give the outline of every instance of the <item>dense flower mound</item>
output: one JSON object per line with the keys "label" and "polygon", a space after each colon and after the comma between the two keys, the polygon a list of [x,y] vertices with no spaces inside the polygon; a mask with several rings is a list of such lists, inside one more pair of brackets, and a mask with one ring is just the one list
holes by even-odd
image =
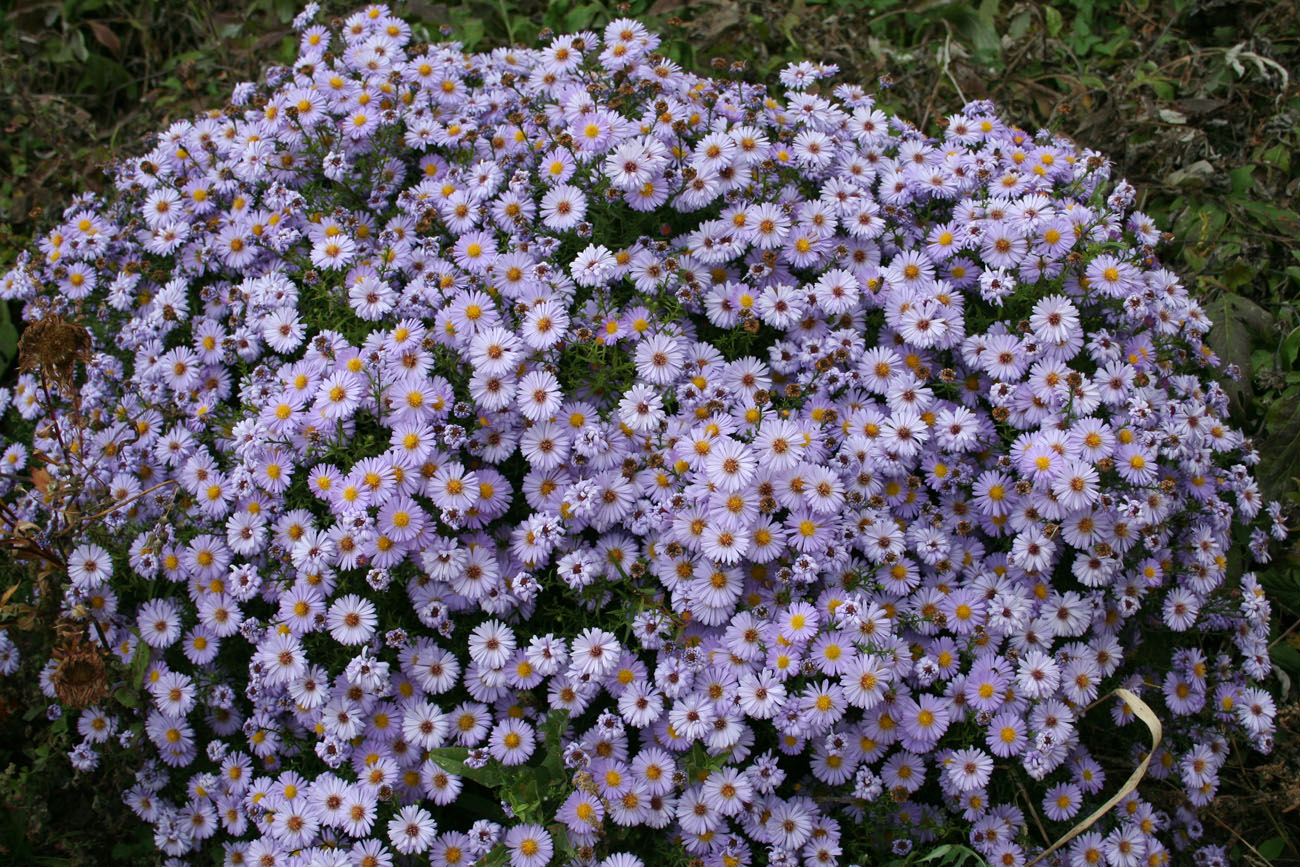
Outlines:
{"label": "dense flower mound", "polygon": [[[1268,604],[1243,560],[1264,558],[1281,522],[1250,476],[1258,455],[1229,424],[1202,308],[1153,254],[1160,236],[1100,155],[1007,126],[981,101],[948,118],[940,141],[883,112],[861,88],[819,83],[837,70],[806,62],[783,71],[780,90],[689,74],[655,52],[659,39],[632,19],[525,48],[467,55],[457,43],[413,44],[408,23],[373,5],[329,30],[304,12],[297,64],[236,90],[229,108],[171,126],[144,157],[117,166],[113,196],[83,198],[0,285],[32,324],[90,329],[84,352],[37,348],[11,399],[29,437],[4,451],[3,502],[41,538],[68,519],[66,491],[89,524],[55,583],[64,615],[142,680],[146,700],[76,710],[78,770],[120,750],[140,767],[126,798],[168,856],[262,865],[513,864],[847,865],[941,839],[971,844],[993,865],[1024,865],[1108,798],[1150,750],[1150,734],[1115,688],[1128,688],[1161,718],[1165,737],[1139,789],[1048,859],[1067,864],[1223,863],[1195,817],[1213,799],[1231,743],[1269,750],[1274,706],[1266,691]],[[4,670],[18,666],[15,645],[0,637]],[[56,695],[53,659],[42,686]]]}

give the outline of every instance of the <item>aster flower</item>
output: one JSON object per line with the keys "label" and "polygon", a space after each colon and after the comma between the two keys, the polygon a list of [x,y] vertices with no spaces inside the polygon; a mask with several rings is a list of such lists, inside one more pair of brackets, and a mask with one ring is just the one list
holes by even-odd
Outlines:
{"label": "aster flower", "polygon": [[103,585],[112,578],[113,564],[111,558],[106,550],[96,544],[83,544],[74,550],[67,560],[68,575],[74,586],[83,589],[90,589]]}
{"label": "aster flower", "polygon": [[[526,773],[551,710],[570,712],[556,750],[573,778],[558,818],[575,849],[607,839],[610,867],[638,867],[621,846],[649,827],[709,863],[861,860],[891,847],[841,832],[866,804],[900,826],[899,853],[951,829],[993,863],[1024,863],[1024,815],[1004,798],[1007,761],[1026,770],[1028,795],[1053,820],[1068,821],[1101,786],[1094,727],[1075,716],[1110,683],[1156,682],[1170,750],[1149,771],[1185,791],[1188,809],[1165,821],[1131,798],[1064,855],[1077,863],[1161,860],[1216,792],[1229,734],[1267,750],[1277,711],[1256,684],[1267,672],[1269,605],[1255,576],[1227,572],[1232,539],[1262,562],[1283,527],[1250,475],[1257,458],[1227,421],[1227,395],[1209,379],[1205,309],[1145,250],[1157,231],[1099,155],[1001,121],[986,100],[956,110],[937,141],[878,108],[864,87],[809,88],[834,68],[806,61],[779,73],[787,91],[694,75],[657,55],[658,38],[634,21],[481,54],[412,42],[411,26],[380,5],[326,27],[304,12],[297,62],[234,94],[235,113],[178,122],[114,175],[113,195],[79,200],[0,283],[31,321],[83,311],[93,344],[75,410],[26,372],[0,398],[34,432],[0,452],[5,507],[38,528],[62,521],[63,503],[17,495],[32,464],[62,479],[53,419],[94,464],[75,512],[115,507],[70,548],[64,613],[93,620],[122,661],[181,642],[181,652],[147,660],[150,701],[137,717],[79,714],[78,768],[125,748],[142,768],[129,802],[170,856],[210,838],[236,860],[388,862],[418,852],[440,867],[502,856],[531,865],[554,857],[550,833],[530,824],[438,833],[420,798],[464,812],[463,779],[424,751],[456,743],[470,777]],[[0,632],[0,673],[28,664]],[[53,703],[61,680],[52,663],[34,679]],[[379,631],[379,613],[409,609],[413,621]],[[801,761],[829,797],[806,798]],[[164,767],[186,804],[161,800]],[[591,84],[623,81],[617,103]],[[1116,724],[1133,721],[1132,708],[1112,703]]]}
{"label": "aster flower", "polygon": [[174,605],[162,599],[148,602],[142,607],[137,619],[141,638],[151,647],[164,648],[169,646],[181,637],[181,621]]}
{"label": "aster flower", "polygon": [[563,400],[563,394],[558,381],[554,375],[546,371],[532,371],[521,378],[516,388],[516,403],[523,415],[531,421],[541,421],[554,415],[559,409]]}
{"label": "aster flower", "polygon": [[814,608],[806,603],[796,603],[788,608],[782,620],[781,637],[790,642],[799,642],[808,640],[817,630],[820,620],[820,616]]}
{"label": "aster flower", "polygon": [[511,630],[503,624],[490,620],[477,627],[471,635],[469,643],[469,654],[474,661],[493,669],[502,667],[516,648],[514,635]]}
{"label": "aster flower", "polygon": [[614,634],[598,629],[592,628],[583,631],[573,640],[570,661],[570,671],[580,676],[602,677],[616,665],[621,647]]}
{"label": "aster flower", "polygon": [[430,814],[416,805],[408,805],[400,810],[388,823],[388,837],[398,852],[408,855],[422,853],[428,849],[437,831],[437,826]]}
{"label": "aster flower", "polygon": [[374,632],[378,621],[374,604],[354,594],[349,594],[336,600],[330,607],[327,617],[327,626],[332,637],[341,644],[350,645],[363,644]]}
{"label": "aster flower", "polygon": [[517,720],[508,720],[494,727],[489,738],[489,748],[494,759],[507,766],[523,764],[535,751],[536,741],[533,731],[527,724]]}
{"label": "aster flower", "polygon": [[968,792],[984,788],[991,776],[994,764],[992,758],[977,748],[956,750],[952,755],[943,761],[944,771],[948,779],[958,791]]}
{"label": "aster flower", "polygon": [[509,856],[511,867],[541,867],[549,862],[554,852],[554,845],[548,832],[537,824],[522,824],[512,827],[506,834],[504,842]]}
{"label": "aster flower", "polygon": [[907,698],[899,700],[904,742],[914,744],[920,751],[924,751],[940,737],[949,725],[950,716],[946,703],[938,697],[928,694],[922,694],[919,699]]}
{"label": "aster flower", "polygon": [[540,215],[548,228],[557,231],[563,231],[573,228],[586,216],[587,202],[585,195],[578,188],[568,184],[559,184],[544,195],[540,204]]}

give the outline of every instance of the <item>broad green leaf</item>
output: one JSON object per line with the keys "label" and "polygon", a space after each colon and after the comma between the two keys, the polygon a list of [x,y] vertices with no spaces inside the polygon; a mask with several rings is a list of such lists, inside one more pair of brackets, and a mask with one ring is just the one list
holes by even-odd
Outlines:
{"label": "broad green leaf", "polygon": [[526,766],[520,768],[506,786],[505,793],[516,815],[526,821],[534,820],[541,804],[541,798],[539,788],[539,777],[535,772],[536,768]]}
{"label": "broad green leaf", "polygon": [[17,355],[17,346],[19,335],[17,329],[11,319],[7,302],[0,302],[0,374],[4,373]]}
{"label": "broad green leaf", "polygon": [[547,782],[564,777],[562,746],[563,735],[568,723],[569,713],[567,709],[560,708],[551,711],[542,727],[544,753],[541,766],[548,774]]}
{"label": "broad green leaf", "polygon": [[994,64],[1001,58],[1001,40],[995,21],[998,4],[997,0],[985,0],[977,7],[972,4],[955,4],[944,9],[943,14],[952,21],[962,35],[969,41],[976,59],[983,63]]}
{"label": "broad green leaf", "polygon": [[1282,836],[1277,836],[1265,841],[1257,847],[1260,855],[1269,860],[1270,862],[1275,860],[1281,855],[1285,848],[1285,840]]}
{"label": "broad green leaf", "polygon": [[504,867],[508,860],[509,853],[503,842],[498,844],[486,855],[483,863],[488,867]]}
{"label": "broad green leaf", "polygon": [[945,858],[952,852],[954,848],[952,844],[945,844],[935,848],[928,854],[918,859],[917,863],[926,863],[941,858]]}
{"label": "broad green leaf", "polygon": [[1293,677],[1300,677],[1300,651],[1285,641],[1280,641],[1269,650],[1271,660],[1280,667],[1291,673]]}
{"label": "broad green leaf", "polygon": [[1278,168],[1284,172],[1289,172],[1291,164],[1290,153],[1290,149],[1287,145],[1279,144],[1268,149],[1261,155],[1261,159],[1265,162]]}
{"label": "broad green leaf", "polygon": [[1056,37],[1060,34],[1063,24],[1061,13],[1053,6],[1049,4],[1042,7],[1045,15],[1045,22],[1048,34],[1052,37]]}
{"label": "broad green leaf", "polygon": [[[142,686],[145,674],[151,661],[151,654],[149,646],[139,639],[135,646],[130,669],[131,673],[130,688],[137,689]],[[134,635],[139,638],[138,633],[133,630]]]}
{"label": "broad green leaf", "polygon": [[1300,216],[1292,211],[1255,200],[1236,200],[1238,204],[1260,223],[1290,237],[1300,234]]}
{"label": "broad green leaf", "polygon": [[1292,386],[1273,402],[1265,416],[1264,433],[1256,438],[1255,444],[1260,454],[1261,460],[1256,476],[1263,492],[1270,499],[1278,499],[1294,485],[1293,479],[1300,475],[1300,387]]}
{"label": "broad green leaf", "polygon": [[1242,377],[1235,381],[1224,377],[1223,386],[1229,395],[1234,413],[1241,413],[1254,396],[1250,381],[1252,342],[1253,336],[1269,329],[1272,323],[1271,315],[1256,303],[1238,294],[1226,292],[1206,304],[1206,309],[1214,324],[1206,338],[1207,343],[1225,364],[1235,364],[1242,370]]}
{"label": "broad green leaf", "polygon": [[457,34],[467,50],[473,50],[482,39],[485,33],[485,24],[481,18],[464,18],[460,23],[457,29]]}
{"label": "broad green leaf", "polygon": [[470,768],[464,762],[469,753],[468,749],[461,747],[444,747],[429,750],[429,757],[444,770],[494,789],[501,785],[502,780],[499,768],[492,762],[482,768]]}
{"label": "broad green leaf", "polygon": [[559,751],[563,735],[568,723],[569,711],[563,708],[558,708],[549,713],[542,727],[544,745],[548,751]]}
{"label": "broad green leaf", "polygon": [[956,867],[967,864],[982,865],[986,864],[983,858],[975,851],[965,846],[957,844],[945,844],[937,847],[914,862],[918,864],[936,861],[941,865]]}
{"label": "broad green leaf", "polygon": [[1284,369],[1292,367],[1295,363],[1298,356],[1300,356],[1300,327],[1296,327],[1284,340],[1279,349],[1279,357]]}
{"label": "broad green leaf", "polygon": [[289,24],[297,14],[300,4],[292,0],[277,0],[274,4],[275,14],[282,24]]}
{"label": "broad green leaf", "polygon": [[1252,183],[1255,166],[1251,164],[1246,164],[1233,168],[1228,172],[1231,184],[1231,191],[1234,196],[1240,195],[1246,192],[1250,187]]}
{"label": "broad green leaf", "polygon": [[1255,273],[1249,264],[1242,260],[1234,260],[1223,270],[1222,279],[1225,285],[1235,291],[1249,283]]}
{"label": "broad green leaf", "polygon": [[596,21],[597,17],[603,10],[601,4],[591,3],[574,7],[566,14],[564,22],[568,32],[574,32],[589,28]]}

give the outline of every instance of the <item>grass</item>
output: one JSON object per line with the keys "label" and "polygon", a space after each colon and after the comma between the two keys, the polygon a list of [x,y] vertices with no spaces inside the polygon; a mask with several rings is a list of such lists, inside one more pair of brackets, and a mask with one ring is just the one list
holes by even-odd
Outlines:
{"label": "grass", "polygon": [[[1229,384],[1235,419],[1263,455],[1258,475],[1268,495],[1300,508],[1300,190],[1300,80],[1300,5],[1293,3],[1102,0],[942,2],[938,0],[638,0],[623,8],[665,33],[667,53],[687,66],[706,71],[716,58],[746,61],[748,78],[767,81],[788,61],[812,58],[839,64],[845,78],[883,86],[881,101],[933,132],[968,99],[994,98],[1006,119],[1032,130],[1045,126],[1100,152],[1139,190],[1139,206],[1173,235],[1161,256],[1203,300],[1216,323],[1210,342],[1243,376]],[[294,0],[46,0],[16,0],[0,17],[0,264],[6,265],[80,191],[101,189],[105,163],[140,150],[144,136],[203,108],[219,105],[237,81],[255,78],[264,66],[292,59]],[[148,851],[123,842],[105,852],[96,828],[46,806],[73,795],[89,811],[85,782],[19,771],[21,765],[57,767],[66,748],[36,710],[6,706],[0,693],[0,722],[14,739],[0,748],[0,852],[26,833],[30,847],[7,854],[57,863],[130,859]],[[1255,863],[1300,864],[1300,835],[1292,828],[1300,799],[1300,708],[1289,685],[1274,756],[1235,765],[1207,831],[1234,844],[1238,857]],[[430,27],[448,26],[471,48],[535,40],[544,29],[571,30],[598,26],[621,13],[612,3],[571,0],[464,0],[452,4],[410,0],[402,13]],[[1287,684],[1300,682],[1300,549],[1294,544],[1261,574],[1275,606],[1274,659]],[[17,306],[0,307],[0,372],[10,367],[17,341]],[[327,12],[347,12],[353,5],[329,0]]]}

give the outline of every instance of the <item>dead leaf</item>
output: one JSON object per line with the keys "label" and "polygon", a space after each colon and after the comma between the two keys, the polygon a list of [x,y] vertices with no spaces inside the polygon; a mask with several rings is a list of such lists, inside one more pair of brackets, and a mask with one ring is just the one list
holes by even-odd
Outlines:
{"label": "dead leaf", "polygon": [[1227,104],[1226,100],[1197,97],[1190,97],[1179,100],[1175,104],[1180,112],[1190,117],[1206,115],[1217,111]]}
{"label": "dead leaf", "polygon": [[117,36],[113,33],[111,29],[101,22],[92,20],[86,22],[89,26],[95,39],[112,53],[116,56],[121,56],[121,43]]}
{"label": "dead leaf", "polygon": [[674,14],[688,5],[688,0],[657,0],[647,12],[647,15],[654,16]]}

